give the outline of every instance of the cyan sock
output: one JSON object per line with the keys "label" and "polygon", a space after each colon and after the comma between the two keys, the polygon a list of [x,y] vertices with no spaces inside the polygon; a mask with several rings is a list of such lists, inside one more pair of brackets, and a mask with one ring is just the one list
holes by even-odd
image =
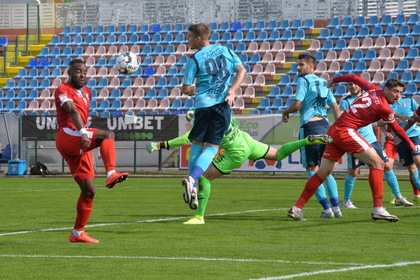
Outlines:
{"label": "cyan sock", "polygon": [[400,195],[402,195],[401,194],[397,178],[393,170],[390,170],[384,173],[385,177],[386,180],[391,189],[394,196],[396,197]]}
{"label": "cyan sock", "polygon": [[349,175],[347,175],[345,179],[344,186],[344,201],[349,201],[351,200],[351,196],[355,185],[356,177],[353,177]]}

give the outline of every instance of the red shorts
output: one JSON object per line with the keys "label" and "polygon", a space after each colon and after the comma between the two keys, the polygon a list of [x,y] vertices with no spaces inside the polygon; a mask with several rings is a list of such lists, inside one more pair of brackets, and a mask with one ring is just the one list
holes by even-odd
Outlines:
{"label": "red shorts", "polygon": [[346,153],[353,154],[362,152],[367,150],[372,147],[356,130],[348,128],[338,127],[332,125],[328,130],[326,134],[333,138],[333,143],[326,145],[326,148],[323,154],[323,158],[331,160],[337,161]]}
{"label": "red shorts", "polygon": [[388,157],[389,158],[396,160],[398,153],[398,151],[396,145],[395,145],[393,140],[386,140],[384,144],[383,150],[384,149],[386,153],[386,154]]}
{"label": "red shorts", "polygon": [[86,179],[94,178],[94,164],[92,155],[91,150],[96,148],[96,135],[97,129],[87,129],[88,133],[88,137],[92,140],[90,148],[82,148],[82,144],[81,137],[78,131],[74,131],[68,128],[61,128],[57,131],[56,138],[56,147],[69,166],[70,171],[73,176],[75,181],[78,183]]}

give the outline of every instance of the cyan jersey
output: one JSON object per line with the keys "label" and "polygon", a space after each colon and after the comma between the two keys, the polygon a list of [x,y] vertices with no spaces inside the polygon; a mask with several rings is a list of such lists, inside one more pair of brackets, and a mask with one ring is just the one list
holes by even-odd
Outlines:
{"label": "cyan jersey", "polygon": [[[373,128],[371,124],[368,125],[357,130],[358,133],[370,143],[372,143],[378,141],[373,130]],[[353,95],[349,95],[343,98],[342,98],[339,105],[339,109],[343,111],[345,111],[356,99],[356,97],[351,96]]]}
{"label": "cyan jersey", "polygon": [[194,78],[196,78],[195,108],[211,107],[212,106],[223,102],[226,98],[229,87],[230,78],[234,75],[236,66],[242,65],[242,63],[238,56],[231,50],[225,46],[217,45],[211,45],[203,48],[192,55],[187,61],[185,74],[183,80],[183,84],[188,85],[192,85],[194,81]]}
{"label": "cyan jersey", "polygon": [[323,117],[328,120],[327,112],[326,106],[337,102],[336,101],[331,90],[327,86],[327,81],[324,79],[313,74],[309,74],[299,78],[297,82],[297,87],[295,100],[302,101],[302,106],[300,110],[300,124],[301,126],[308,122],[311,118],[315,116],[319,116]]}
{"label": "cyan jersey", "polygon": [[[414,113],[418,107],[418,105],[414,99],[412,98],[407,97],[403,97],[400,101],[394,104],[390,104],[391,109],[396,113],[400,115],[409,116],[411,117]],[[411,128],[406,131],[406,134],[410,137],[420,136],[420,130],[419,126],[415,124]],[[404,122],[399,122],[400,127],[404,127],[406,123]]]}

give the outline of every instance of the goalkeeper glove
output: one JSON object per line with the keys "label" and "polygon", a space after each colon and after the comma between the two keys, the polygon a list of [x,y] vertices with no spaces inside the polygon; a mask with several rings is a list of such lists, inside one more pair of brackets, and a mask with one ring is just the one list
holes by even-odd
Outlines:
{"label": "goalkeeper glove", "polygon": [[192,122],[191,121],[194,117],[194,110],[189,110],[186,115],[186,119],[188,122]]}
{"label": "goalkeeper glove", "polygon": [[159,142],[161,143],[155,142],[150,142],[146,144],[146,150],[150,153],[151,153],[156,150],[162,149],[166,149],[165,148],[169,150],[168,142],[166,141],[162,142]]}

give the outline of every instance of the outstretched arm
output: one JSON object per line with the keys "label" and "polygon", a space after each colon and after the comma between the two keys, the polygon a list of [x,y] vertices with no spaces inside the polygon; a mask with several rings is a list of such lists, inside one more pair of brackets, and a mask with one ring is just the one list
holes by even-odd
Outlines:
{"label": "outstretched arm", "polygon": [[393,123],[388,123],[388,125],[394,133],[408,145],[412,151],[416,151],[416,148],[414,144],[405,132],[405,130],[399,126],[397,122],[391,122]]}
{"label": "outstretched arm", "polygon": [[167,141],[159,142],[150,142],[146,144],[146,150],[150,153],[151,153],[156,150],[163,149],[168,149],[177,147],[185,145],[191,141],[188,138],[189,134],[191,130],[188,131],[183,135]]}

